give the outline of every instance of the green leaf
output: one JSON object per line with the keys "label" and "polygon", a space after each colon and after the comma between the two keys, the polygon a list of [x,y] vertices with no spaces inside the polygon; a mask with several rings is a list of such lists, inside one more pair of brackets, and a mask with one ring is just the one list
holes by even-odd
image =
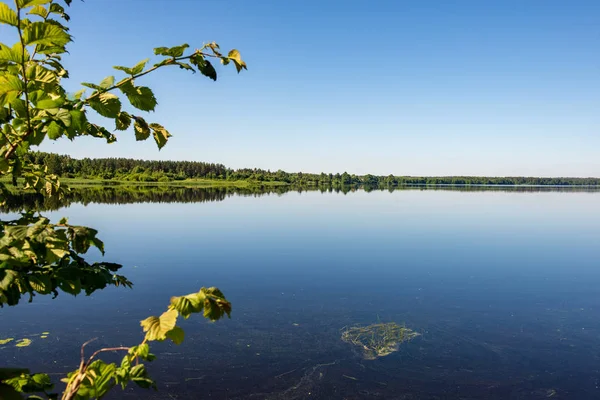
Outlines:
{"label": "green leaf", "polygon": [[65,47],[63,46],[54,46],[38,45],[37,48],[37,53],[41,54],[50,55],[50,54],[55,55],[67,52]]}
{"label": "green leaf", "polygon": [[71,41],[71,36],[60,27],[55,25],[44,22],[33,22],[23,30],[23,39],[25,46],[41,44],[42,45],[63,47],[64,46]]}
{"label": "green leaf", "polygon": [[114,69],[122,71],[126,73],[127,74],[133,75],[133,70],[130,68],[122,66],[113,66]]}
{"label": "green leaf", "polygon": [[199,292],[177,297],[172,297],[169,308],[176,310],[186,319],[193,313],[198,313],[204,311],[204,316],[213,321],[221,318],[226,314],[230,317],[231,309],[231,303],[227,301],[222,292],[216,288],[213,287],[209,288],[201,288]]}
{"label": "green leaf", "polygon": [[[51,18],[47,18],[45,21],[45,23],[56,26],[66,32],[70,31],[69,30],[69,28],[60,22],[56,20]],[[38,46],[38,50],[39,52],[39,48]]]}
{"label": "green leaf", "polygon": [[19,79],[18,76],[5,74],[5,75],[0,76],[0,107],[10,103],[16,99],[20,95],[21,91],[25,88],[24,82]]}
{"label": "green leaf", "polygon": [[132,368],[130,373],[131,379],[134,383],[141,387],[146,389],[151,387],[156,389],[155,383],[149,378],[146,370],[144,364],[138,364]]}
{"label": "green leaf", "polygon": [[8,269],[0,269],[0,291],[7,291],[9,288],[15,281],[18,277],[18,273],[12,270]]}
{"label": "green leaf", "polygon": [[156,55],[158,55],[174,57],[178,57],[182,56],[184,52],[189,46],[188,44],[183,44],[183,45],[171,47],[172,48],[163,47],[159,47],[154,49],[155,56]]}
{"label": "green leaf", "polygon": [[84,82],[80,85],[93,89],[98,90],[100,91],[104,89],[100,86],[92,83]]}
{"label": "green leaf", "polygon": [[45,132],[41,129],[35,129],[32,135],[31,135],[27,138],[27,142],[32,146],[37,146],[41,144],[46,137],[46,132]]}
{"label": "green leaf", "polygon": [[86,127],[86,133],[91,136],[106,139],[107,143],[112,143],[117,141],[115,135],[110,132],[105,128],[96,124],[88,124]]}
{"label": "green leaf", "polygon": [[154,111],[157,104],[157,101],[153,93],[150,88],[141,86],[137,87],[133,86],[132,82],[130,81],[125,84],[119,87],[127,97],[132,106],[140,110],[145,111]]}
{"label": "green leaf", "polygon": [[196,56],[191,59],[192,63],[196,65],[198,69],[203,75],[208,77],[214,81],[218,80],[217,79],[217,74],[215,69],[209,61],[204,59],[200,56]]}
{"label": "green leaf", "polygon": [[75,132],[81,132],[86,128],[87,120],[87,119],[84,112],[79,110],[71,110],[69,112],[71,116],[71,124],[70,128]]}
{"label": "green leaf", "polygon": [[231,308],[231,303],[226,300],[222,292],[218,288],[212,287],[207,289],[203,288],[201,290],[206,296],[204,303],[204,317],[210,319],[212,322],[221,318],[226,314],[230,318]]}
{"label": "green leaf", "polygon": [[195,71],[190,64],[182,62],[175,62],[174,65],[178,65],[181,69],[191,70],[192,71],[195,73]]}
{"label": "green leaf", "polygon": [[79,279],[69,281],[62,279],[58,281],[58,285],[60,289],[67,293],[74,295],[80,294],[81,290],[81,283]]}
{"label": "green leaf", "polygon": [[54,140],[58,139],[62,135],[63,131],[63,129],[59,124],[54,121],[51,121],[47,129],[47,134],[49,139]]}
{"label": "green leaf", "polygon": [[56,72],[49,69],[43,67],[37,64],[36,64],[26,69],[26,75],[29,81],[35,81],[43,83],[54,83],[58,82],[58,78]]}
{"label": "green leaf", "polygon": [[171,64],[173,63],[173,59],[169,58],[165,59],[163,59],[163,60],[155,64],[154,63],[154,67],[161,67],[165,65]]}
{"label": "green leaf", "polygon": [[105,92],[100,94],[93,98],[88,99],[89,101],[89,105],[99,114],[105,117],[110,118],[116,118],[119,113],[121,109],[121,103],[118,97],[114,94]]}
{"label": "green leaf", "polygon": [[178,311],[184,319],[188,319],[191,314],[200,312],[203,310],[204,304],[205,295],[200,292],[197,293],[189,294],[185,296],[172,297],[170,301],[170,307]]}
{"label": "green leaf", "polygon": [[234,49],[228,53],[228,58],[234,61],[238,74],[243,69],[247,69],[246,63],[242,60],[241,56],[238,50]]}
{"label": "green leaf", "polygon": [[53,13],[59,15],[67,21],[71,20],[70,19],[69,15],[65,13],[65,11],[63,7],[57,3],[52,2],[54,3],[50,4],[49,13]]}
{"label": "green leaf", "polygon": [[114,380],[116,369],[117,369],[115,364],[107,364],[101,360],[96,360],[89,365],[86,372],[86,379],[83,380],[77,394],[76,398],[81,400],[86,399],[100,399],[110,390],[114,387],[116,382]]}
{"label": "green leaf", "polygon": [[33,15],[37,15],[43,18],[46,18],[48,15],[48,10],[44,7],[41,5],[35,5],[28,13],[28,14]]}
{"label": "green leaf", "polygon": [[116,129],[119,130],[127,130],[129,127],[131,123],[131,117],[128,113],[124,112],[121,112],[115,119]]}
{"label": "green leaf", "polygon": [[152,123],[148,125],[152,130],[154,139],[158,146],[159,150],[167,144],[168,138],[172,136],[171,135],[162,125],[156,123]]}
{"label": "green leaf", "polygon": [[48,253],[46,258],[50,261],[52,262],[62,258],[67,255],[69,255],[69,251],[62,249],[50,248],[48,249],[50,253]]}
{"label": "green leaf", "polygon": [[18,25],[18,19],[17,15],[6,3],[2,2],[1,4],[0,2],[0,23],[2,24],[6,24],[11,25],[17,27]]}
{"label": "green leaf", "polygon": [[26,103],[23,99],[17,98],[10,103],[10,104],[17,117],[24,118],[26,118],[27,114],[27,108]]}
{"label": "green leaf", "polygon": [[143,119],[139,117],[133,117],[135,121],[134,123],[134,127],[135,135],[137,141],[141,141],[145,140],[149,137],[151,132],[149,126],[144,119]]}
{"label": "green leaf", "polygon": [[47,374],[35,374],[32,377],[33,384],[34,382],[36,387],[28,388],[27,391],[36,391],[52,389],[53,385],[50,378]]}
{"label": "green leaf", "polygon": [[[1,108],[0,109],[0,125],[1,125],[10,121],[13,117],[8,107],[3,107]],[[11,103],[11,105],[16,102],[16,101],[21,99],[14,99]],[[13,105],[13,109],[18,116],[18,111],[14,110],[14,106]]]}
{"label": "green leaf", "polygon": [[[12,92],[4,93],[0,93],[0,106],[4,106],[4,105],[8,104],[18,97],[18,92],[10,91]],[[15,123],[13,119],[13,127]]]}
{"label": "green leaf", "polygon": [[35,100],[31,100],[31,95],[30,100],[35,104],[36,108],[41,109],[54,109],[59,107],[63,105],[65,101],[63,97],[52,98],[45,94]]}
{"label": "green leaf", "polygon": [[168,331],[166,335],[167,338],[173,341],[174,344],[178,345],[182,343],[184,341],[185,333],[183,329],[177,326],[175,326],[172,330]]}
{"label": "green leaf", "polygon": [[114,85],[115,77],[113,76],[108,76],[102,80],[99,86],[104,89],[107,89],[113,86]]}
{"label": "green leaf", "polygon": [[51,293],[52,287],[50,278],[46,275],[39,275],[35,276],[29,276],[29,283],[33,289],[37,292],[41,294],[47,294]]}
{"label": "green leaf", "polygon": [[128,352],[131,355],[135,357],[139,357],[143,359],[147,359],[149,356],[149,345],[147,344],[140,344],[142,345],[135,346],[130,348]]}
{"label": "green leaf", "polygon": [[146,375],[145,366],[142,364],[140,364],[133,367],[130,373],[132,377],[141,377]]}
{"label": "green leaf", "polygon": [[142,72],[145,67],[145,66],[149,60],[150,59],[144,59],[135,65],[131,70],[131,75],[136,75]]}
{"label": "green leaf", "polygon": [[19,93],[25,89],[25,83],[17,76],[6,74],[0,76],[0,94],[5,94],[11,92]]}
{"label": "green leaf", "polygon": [[178,314],[176,310],[171,309],[165,312],[159,317],[152,316],[140,322],[144,332],[146,332],[145,338],[150,341],[157,340],[164,340],[168,332],[172,330],[175,326]]}
{"label": "green leaf", "polygon": [[114,66],[113,68],[124,72],[127,74],[132,75],[136,75],[142,72],[149,59],[145,59],[136,64],[134,67],[130,68],[122,66]]}
{"label": "green leaf", "polygon": [[[17,63],[21,63],[23,59],[22,47],[19,41],[11,48],[5,45],[0,43],[0,61],[7,61]],[[29,54],[26,49],[25,54],[25,58],[27,59],[29,58]]]}
{"label": "green leaf", "polygon": [[17,5],[21,8],[30,7],[30,6],[47,4],[51,2],[53,0],[16,0]]}
{"label": "green leaf", "polygon": [[55,116],[55,118],[59,120],[63,123],[66,128],[70,127],[71,125],[72,120],[71,119],[71,115],[69,111],[65,109],[59,109]]}
{"label": "green leaf", "polygon": [[70,226],[68,231],[68,235],[71,241],[72,246],[74,251],[78,253],[86,253],[91,245],[94,244],[94,240],[98,232],[94,229],[82,226]]}
{"label": "green leaf", "polygon": [[73,98],[77,100],[80,100],[84,94],[86,90],[85,89],[81,89],[73,94]]}

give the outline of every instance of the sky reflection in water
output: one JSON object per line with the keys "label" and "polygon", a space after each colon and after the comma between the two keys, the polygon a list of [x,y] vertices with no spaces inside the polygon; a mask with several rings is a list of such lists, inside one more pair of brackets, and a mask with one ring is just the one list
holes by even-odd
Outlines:
{"label": "sky reflection in water", "polygon": [[[162,312],[170,296],[191,292],[202,286],[219,286],[233,303],[232,319],[211,325],[197,318],[184,322],[187,338],[182,346],[158,345],[152,370],[162,390],[148,397],[162,398],[167,392],[182,399],[201,393],[217,398],[317,399],[341,398],[597,398],[600,394],[600,277],[597,245],[600,239],[600,192],[531,192],[408,190],[343,193],[293,192],[256,197],[230,196],[218,201],[199,203],[76,204],[47,214],[55,218],[67,215],[72,223],[97,227],[107,248],[106,259],[127,265],[122,272],[135,283],[134,290],[109,289],[87,298],[62,295],[56,300],[39,297],[31,304],[1,310],[1,337],[18,337],[50,330],[48,340],[35,340],[29,348],[0,347],[1,356],[14,365],[27,365],[40,371],[63,372],[76,368],[81,343],[98,336],[98,345],[134,344],[141,338],[138,320]],[[375,323],[379,320],[403,323],[422,334],[387,357],[365,362],[340,336],[340,329],[347,325]],[[138,391],[116,392],[113,398],[135,397]]]}

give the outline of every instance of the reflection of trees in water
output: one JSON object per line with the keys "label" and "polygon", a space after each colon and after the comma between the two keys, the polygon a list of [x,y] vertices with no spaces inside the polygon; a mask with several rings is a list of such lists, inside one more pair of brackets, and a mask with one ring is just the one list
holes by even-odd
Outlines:
{"label": "reflection of trees in water", "polygon": [[23,209],[32,209],[42,211],[55,210],[75,204],[82,204],[86,205],[94,203],[107,204],[159,203],[191,203],[221,201],[232,195],[253,196],[282,192],[276,188],[270,189],[242,189],[225,187],[207,188],[163,186],[96,186],[92,187],[75,187],[65,193],[62,199],[46,197],[36,193],[14,193],[7,198],[7,204],[1,211],[18,211]]}
{"label": "reflection of trees in water", "polygon": [[318,191],[322,193],[328,192],[345,194],[362,190],[366,192],[378,191],[427,190],[473,192],[481,192],[486,191],[524,193],[539,192],[584,192],[595,193],[600,192],[598,188],[582,187],[549,187],[517,186],[405,186],[398,187],[346,186],[295,187],[291,186],[253,187],[249,188],[215,187],[144,186],[112,185],[107,186],[73,187],[62,199],[46,197],[37,193],[21,192],[15,192],[7,197],[5,206],[0,209],[2,212],[19,211],[23,209],[44,211],[55,210],[74,204],[89,204],[94,203],[111,204],[156,203],[190,203],[222,201],[231,196],[251,196],[258,197],[264,195],[275,194],[279,195],[289,192],[299,192]]}

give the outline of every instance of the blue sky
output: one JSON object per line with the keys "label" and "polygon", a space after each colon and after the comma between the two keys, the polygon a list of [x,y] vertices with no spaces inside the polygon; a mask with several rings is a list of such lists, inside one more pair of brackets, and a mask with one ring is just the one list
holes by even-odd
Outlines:
{"label": "blue sky", "polygon": [[233,68],[220,68],[217,82],[176,69],[159,71],[137,82],[154,88],[160,105],[147,119],[164,124],[174,136],[160,153],[152,143],[135,142],[132,132],[119,133],[119,142],[110,146],[96,140],[60,141],[43,144],[42,149],[82,157],[118,156],[151,159],[179,159],[219,162],[231,167],[257,167],[273,170],[418,175],[489,175],[600,176],[600,1],[535,0],[378,1],[295,0],[206,0],[90,0],[73,3],[71,27],[75,39],[65,65],[70,69],[69,88],[76,89],[80,81],[97,82],[114,72],[112,65],[131,65],[151,55],[153,47],[177,45],[186,42],[195,47],[216,40],[223,49],[238,48],[250,68],[238,76]]}

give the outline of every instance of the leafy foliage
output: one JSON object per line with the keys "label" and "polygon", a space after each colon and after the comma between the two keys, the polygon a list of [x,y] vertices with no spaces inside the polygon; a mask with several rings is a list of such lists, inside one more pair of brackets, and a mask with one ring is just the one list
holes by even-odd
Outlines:
{"label": "leafy foliage", "polygon": [[[117,141],[117,136],[102,125],[89,122],[87,113],[94,112],[110,121],[118,131],[127,131],[133,123],[136,140],[147,140],[151,135],[160,150],[172,136],[164,126],[123,110],[128,105],[141,112],[153,111],[158,103],[151,89],[137,84],[138,79],[163,67],[176,66],[186,70],[199,71],[216,81],[216,71],[208,71],[204,62],[200,68],[193,60],[202,60],[206,57],[218,58],[225,64],[233,61],[239,73],[245,66],[236,49],[224,56],[216,43],[209,43],[189,53],[189,45],[156,48],[154,53],[161,58],[151,67],[147,67],[148,58],[131,67],[114,67],[127,75],[120,80],[110,75],[98,83],[82,83],[90,92],[83,89],[71,95],[62,87],[62,79],[69,75],[62,63],[62,57],[72,39],[66,24],[70,19],[64,8],[71,4],[71,0],[14,0],[14,7],[0,1],[0,24],[16,31],[19,40],[13,45],[0,43],[0,195],[0,206],[5,204],[9,194],[4,178],[49,197],[60,198],[67,190],[44,163],[37,163],[30,157],[31,149],[46,140],[56,140],[65,137],[71,140],[83,136],[98,138],[110,143]],[[34,212],[23,212],[18,219],[0,222],[0,305],[17,305],[24,294],[32,300],[35,295],[58,294],[59,290],[74,295],[84,292],[88,295],[109,285],[131,287],[131,282],[116,273],[122,266],[109,262],[89,263],[82,257],[92,246],[104,253],[103,245],[94,229],[71,225],[64,218],[56,224]],[[101,398],[115,385],[126,386],[129,381],[146,388],[155,387],[140,360],[150,361],[155,357],[149,353],[148,341],[169,339],[178,344],[184,340],[183,330],[174,324],[180,313],[187,318],[194,310],[181,311],[171,307],[162,316],[149,318],[142,323],[146,336],[140,346],[97,350],[87,361],[83,359],[79,369],[67,377],[63,400]],[[0,371],[0,399],[22,398],[20,393],[40,393],[49,398],[58,398],[46,391],[53,389],[48,375],[32,374],[25,370],[4,370]],[[231,306],[217,289],[201,289],[203,305],[201,309],[208,319],[215,320],[230,312]],[[120,366],[94,359],[100,352],[124,349],[127,353]]]}
{"label": "leafy foliage", "polygon": [[[200,313],[203,309],[205,317],[214,321],[231,312],[231,305],[216,288],[201,288],[199,292],[172,298],[168,310],[158,317],[152,316],[140,322],[145,334],[143,341],[138,345],[130,347],[120,347],[99,349],[86,359],[83,355],[84,347],[91,342],[85,343],[82,349],[82,357],[79,369],[71,372],[62,381],[67,385],[62,398],[83,400],[101,398],[113,388],[118,385],[125,389],[130,381],[143,388],[151,388],[156,389],[156,384],[149,376],[145,366],[139,360],[151,362],[156,358],[150,351],[149,342],[169,340],[178,345],[184,341],[184,331],[176,323],[179,315],[188,317],[193,313]],[[54,386],[47,374],[30,375],[28,370],[6,370],[0,369],[0,394],[18,395],[18,393],[45,393],[48,398],[55,398],[56,394],[48,394],[47,391],[52,390]],[[122,351],[127,352],[119,364],[105,362],[96,358],[100,353]],[[181,304],[181,299],[192,299],[203,306],[192,309],[188,308],[182,313],[173,304]]]}
{"label": "leafy foliage", "polygon": [[[133,118],[137,140],[146,140],[152,135],[160,150],[172,135],[162,126],[155,123],[146,123],[144,117],[122,113],[123,99],[114,92],[118,89],[132,107],[142,112],[153,111],[158,103],[151,88],[135,84],[137,79],[162,67],[174,65],[187,70],[197,71],[215,81],[217,77],[216,71],[207,58],[216,58],[226,65],[232,62],[238,71],[248,68],[237,50],[230,50],[225,57],[215,42],[207,44],[187,55],[183,54],[190,48],[187,44],[171,47],[157,47],[154,54],[164,58],[147,69],[148,58],[131,67],[115,66],[116,70],[124,72],[127,76],[117,82],[114,76],[109,76],[97,84],[87,83],[82,84],[93,91],[86,98],[83,91],[69,97],[61,85],[61,79],[69,75],[61,63],[61,54],[66,53],[66,46],[72,39],[65,26],[49,16],[56,15],[65,21],[69,19],[62,6],[54,1],[36,1],[27,2],[17,1],[14,10],[4,3],[0,3],[0,23],[13,26],[18,29],[20,41],[11,47],[0,43],[0,121],[3,125],[0,140],[0,155],[4,160],[0,166],[0,175],[10,175],[18,177],[29,172],[33,166],[18,163],[18,158],[33,145],[38,145],[46,138],[52,141],[64,136],[72,140],[80,135],[102,138],[111,143],[117,138],[104,128],[88,122],[87,113],[91,110],[106,118],[113,119],[117,130],[128,130]],[[25,12],[42,20],[31,22],[21,18]]]}
{"label": "leafy foliage", "polygon": [[[198,60],[207,57],[219,58],[225,62],[232,59],[237,65],[243,63],[236,49],[223,56],[215,43],[208,44],[186,56],[187,44],[168,48],[164,47],[155,49],[155,54],[165,57],[152,67],[146,68],[148,60],[143,60],[131,68],[115,67],[129,75],[118,82],[112,75],[104,79],[98,84],[84,83],[93,90],[87,98],[82,91],[70,97],[61,85],[61,79],[69,75],[61,63],[61,56],[71,39],[67,28],[49,17],[54,15],[66,21],[70,20],[63,6],[52,0],[18,0],[13,8],[0,2],[0,23],[16,27],[20,40],[11,47],[0,43],[0,177],[10,176],[15,185],[21,178],[25,189],[33,189],[51,196],[61,196],[64,192],[57,175],[49,172],[47,164],[33,162],[28,156],[31,146],[39,145],[44,139],[55,140],[64,136],[72,140],[80,136],[89,136],[103,139],[110,143],[118,138],[106,128],[88,121],[87,115],[91,110],[106,118],[113,119],[117,130],[126,131],[133,124],[136,140],[147,140],[151,135],[160,150],[172,136],[165,127],[157,123],[147,123],[145,118],[122,111],[124,98],[132,106],[141,111],[153,111],[158,103],[150,88],[136,85],[136,79],[162,67],[193,59]],[[75,295],[82,291],[88,294],[107,285],[132,285],[123,277],[113,273],[121,267],[117,264],[103,263],[88,264],[80,255],[86,253],[89,247],[80,247],[81,243],[101,244],[93,229],[51,223],[45,218],[28,214],[15,221],[0,222],[0,304],[16,305],[23,294],[28,293],[31,301],[34,294],[57,294],[57,288]],[[40,20],[31,22],[22,18],[25,13]],[[5,192],[4,184],[0,183],[0,191]],[[125,98],[119,97],[115,92],[121,92]]]}
{"label": "leafy foliage", "polygon": [[230,318],[231,308],[231,304],[225,298],[222,292],[218,288],[212,287],[207,289],[203,288],[197,293],[192,294],[185,296],[171,298],[170,310],[175,310],[185,318],[187,319],[191,314],[195,313],[204,312],[204,316],[212,321],[215,321],[223,317],[225,314]]}
{"label": "leafy foliage", "polygon": [[32,212],[22,213],[19,219],[12,221],[0,221],[3,234],[0,240],[0,305],[16,305],[23,294],[28,294],[30,302],[35,294],[51,294],[58,295],[58,289],[73,295],[76,295],[83,291],[88,295],[109,285],[132,287],[131,283],[123,276],[114,274],[122,265],[105,262],[89,264],[80,255],[86,253],[93,246],[104,252],[104,245],[96,236],[97,230],[80,226],[69,225],[65,218],[57,224],[51,224],[49,220]]}

